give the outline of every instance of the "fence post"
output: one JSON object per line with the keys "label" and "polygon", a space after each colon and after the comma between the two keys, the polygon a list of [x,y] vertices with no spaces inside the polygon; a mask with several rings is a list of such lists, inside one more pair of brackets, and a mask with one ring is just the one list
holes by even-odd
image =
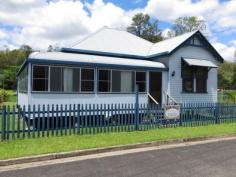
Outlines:
{"label": "fence post", "polygon": [[136,84],[135,91],[136,96],[135,103],[135,130],[139,130],[139,88],[138,84]]}
{"label": "fence post", "polygon": [[183,104],[180,104],[180,115],[179,119],[180,117],[179,121],[179,125],[182,126],[182,121],[183,113],[182,115],[183,111]]}
{"label": "fence post", "polygon": [[1,135],[1,139],[3,142],[6,138],[5,131],[6,133],[6,106],[4,106],[6,105],[2,106],[2,124]]}
{"label": "fence post", "polygon": [[215,108],[215,122],[216,124],[220,124],[220,113],[219,109],[220,109],[219,103],[216,103]]}

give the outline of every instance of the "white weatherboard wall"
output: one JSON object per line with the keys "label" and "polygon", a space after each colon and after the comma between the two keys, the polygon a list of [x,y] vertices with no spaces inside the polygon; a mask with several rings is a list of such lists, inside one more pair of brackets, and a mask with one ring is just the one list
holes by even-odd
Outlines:
{"label": "white weatherboard wall", "polygon": [[[56,105],[56,104],[60,105],[73,104],[135,104],[135,93],[131,94],[91,94],[80,94],[82,93],[76,94],[60,94],[40,93],[31,93],[29,97],[29,103],[32,105],[36,105],[40,104],[41,105],[46,104],[52,105],[52,104]],[[146,94],[139,94],[139,103],[147,103],[148,99]]]}
{"label": "white weatherboard wall", "polygon": [[[219,63],[211,53],[205,49],[201,47],[189,46],[183,46],[175,52],[169,57],[169,82],[170,80],[169,91],[170,95],[177,101],[181,103],[213,103],[217,102],[217,68],[211,68],[209,72],[208,71],[207,89],[207,93],[183,93],[182,90],[181,66],[181,57],[192,58],[206,59],[211,61],[215,64],[218,65]],[[176,75],[172,78],[171,74],[174,70]]]}

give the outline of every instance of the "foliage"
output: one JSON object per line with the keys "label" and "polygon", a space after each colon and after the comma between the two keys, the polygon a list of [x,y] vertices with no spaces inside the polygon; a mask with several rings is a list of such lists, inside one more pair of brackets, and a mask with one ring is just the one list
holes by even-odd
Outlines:
{"label": "foliage", "polygon": [[168,33],[169,37],[177,36],[183,34],[187,32],[189,32],[197,30],[202,30],[202,31],[206,30],[206,25],[205,21],[201,20],[200,20],[195,16],[189,16],[191,17],[186,16],[184,17],[180,17],[175,20],[173,25],[172,27],[173,31]]}
{"label": "foliage", "polygon": [[8,101],[9,97],[9,95],[7,91],[3,89],[0,89],[0,103],[3,102],[4,102]]}
{"label": "foliage", "polygon": [[127,26],[127,31],[138,36],[147,40],[154,43],[163,40],[163,38],[161,35],[161,31],[158,27],[158,25],[159,21],[157,20],[153,21],[151,20],[149,15],[148,14],[138,13],[132,18],[132,22],[130,26],[128,28]]}
{"label": "foliage", "polygon": [[235,63],[224,61],[224,63],[220,64],[219,68],[218,69],[218,88],[223,89],[221,88],[226,89],[236,89],[236,63]]}
{"label": "foliage", "polygon": [[19,49],[15,49],[10,51],[9,49],[3,50],[5,51],[0,51],[0,88],[9,89],[16,89],[16,74],[20,67],[20,66],[23,62],[28,56],[32,51],[31,47],[26,45],[22,45]]}

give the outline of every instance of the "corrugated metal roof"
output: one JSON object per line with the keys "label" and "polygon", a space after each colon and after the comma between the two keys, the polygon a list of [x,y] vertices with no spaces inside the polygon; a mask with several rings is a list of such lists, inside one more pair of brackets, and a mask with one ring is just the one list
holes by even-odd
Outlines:
{"label": "corrugated metal roof", "polygon": [[69,48],[73,49],[91,51],[103,52],[121,54],[133,55],[147,57],[154,55],[157,55],[163,53],[169,53],[185,41],[195,33],[198,31],[191,32],[159,42],[155,43],[155,44],[134,35],[126,31],[119,30],[106,27],[104,27],[86,38],[82,40],[79,43]]}
{"label": "corrugated metal roof", "polygon": [[134,35],[126,31],[119,30],[106,27],[105,27],[94,33],[70,48],[75,49],[86,50],[104,52],[123,54],[134,55],[145,56],[147,55],[150,48],[152,47],[153,43],[150,42]]}
{"label": "corrugated metal roof", "polygon": [[188,64],[188,65],[193,66],[210,67],[213,68],[217,68],[217,64],[216,66],[212,61],[200,59],[185,58],[182,59]]}
{"label": "corrugated metal roof", "polygon": [[59,52],[34,52],[28,57],[30,61],[44,60],[47,61],[47,60],[54,61],[73,62],[89,64],[94,64],[113,65],[127,66],[138,67],[144,67],[153,68],[166,69],[165,65],[161,63],[144,60],[131,59],[127,59],[116,57],[98,56],[94,55],[80,54],[69,53]]}
{"label": "corrugated metal roof", "polygon": [[154,55],[166,52],[169,53],[174,50],[174,49],[180,45],[189,38],[195,33],[198,31],[194,31],[192,32],[186,33],[182,35],[168,39],[165,40],[154,44],[151,48],[149,52],[148,53],[149,57],[151,55]]}

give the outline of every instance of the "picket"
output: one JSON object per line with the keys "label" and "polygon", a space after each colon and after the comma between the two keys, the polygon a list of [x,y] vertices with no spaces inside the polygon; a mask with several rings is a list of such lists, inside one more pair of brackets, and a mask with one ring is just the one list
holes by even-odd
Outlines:
{"label": "picket", "polygon": [[59,136],[75,134],[90,134],[116,132],[146,130],[157,128],[162,128],[182,126],[199,126],[212,124],[229,123],[236,122],[236,104],[213,104],[202,103],[198,104],[181,104],[180,115],[180,119],[168,120],[164,118],[164,108],[156,105],[138,104],[101,104],[97,105],[93,104],[83,105],[57,105],[48,106],[42,105],[26,105],[22,107],[11,106],[3,106],[1,110],[1,123],[0,132],[2,141],[23,138],[29,138],[55,136],[53,135]]}

